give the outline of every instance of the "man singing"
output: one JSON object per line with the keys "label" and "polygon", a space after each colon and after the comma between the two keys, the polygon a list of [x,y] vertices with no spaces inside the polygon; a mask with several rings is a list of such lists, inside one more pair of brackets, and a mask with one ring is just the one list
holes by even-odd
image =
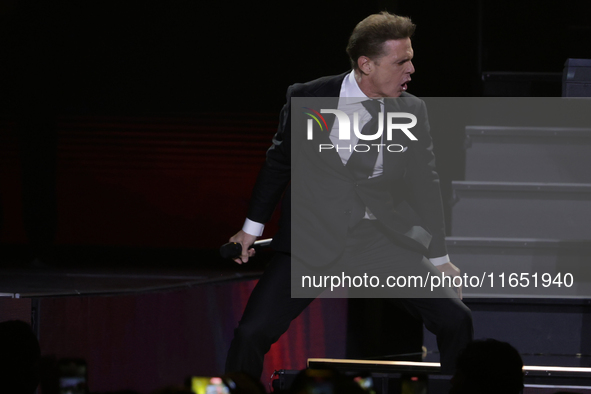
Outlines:
{"label": "man singing", "polygon": [[[352,67],[350,72],[290,86],[287,93],[287,102],[281,113],[279,126],[256,182],[244,227],[229,240],[243,244],[242,255],[234,261],[240,264],[247,262],[255,251],[250,248],[263,229],[285,191],[279,228],[271,244],[276,253],[251,295],[230,347],[226,365],[226,371],[243,371],[259,378],[262,372],[264,356],[313,298],[291,298],[291,260],[319,272],[325,267],[355,268],[360,266],[377,273],[395,273],[399,275],[459,275],[459,270],[450,262],[445,245],[445,229],[440,191],[424,102],[406,92],[414,70],[411,38],[416,26],[407,18],[383,12],[368,17],[359,23],[351,34],[347,48]],[[361,134],[373,135],[379,124],[385,129],[383,113],[400,111],[400,103],[419,118],[421,126],[411,129],[417,140],[411,141],[401,132],[396,136],[406,148],[391,151],[374,147],[366,152],[342,149],[325,152],[292,145],[303,138],[292,134],[291,123],[292,113],[301,109],[291,107],[292,97],[319,97],[334,98],[338,110],[348,114],[358,113],[358,128]],[[400,298],[406,309],[423,320],[427,328],[437,336],[443,373],[452,374],[456,357],[465,345],[472,340],[472,315],[451,288],[441,288],[436,296]],[[339,123],[327,116],[329,134],[319,135],[327,144],[339,142]],[[292,244],[292,231],[299,233],[294,239],[303,240],[297,249]],[[297,161],[299,168],[294,174],[304,174],[292,180],[292,167]],[[292,192],[299,199],[292,212]],[[350,143],[360,142],[352,132]]]}

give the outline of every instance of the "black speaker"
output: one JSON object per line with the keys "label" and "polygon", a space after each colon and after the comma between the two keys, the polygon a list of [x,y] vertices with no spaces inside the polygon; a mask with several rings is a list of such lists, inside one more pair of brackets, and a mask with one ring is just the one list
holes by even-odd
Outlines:
{"label": "black speaker", "polygon": [[562,94],[563,97],[591,97],[591,59],[576,59],[568,58],[563,71]]}

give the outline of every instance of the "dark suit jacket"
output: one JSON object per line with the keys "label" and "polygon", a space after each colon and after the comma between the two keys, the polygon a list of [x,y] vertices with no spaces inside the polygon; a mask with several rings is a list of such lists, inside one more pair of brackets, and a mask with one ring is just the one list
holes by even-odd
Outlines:
{"label": "dark suit jacket", "polygon": [[[439,182],[436,170],[424,101],[403,92],[404,100],[386,99],[386,111],[391,112],[411,112],[417,116],[419,124],[411,130],[419,141],[411,141],[400,132],[392,142],[409,147],[404,153],[384,152],[383,175],[365,180],[357,181],[343,164],[335,151],[318,153],[318,142],[330,143],[328,134],[316,133],[313,141],[305,141],[305,129],[292,135],[291,122],[292,118],[291,97],[334,97],[333,108],[337,107],[342,81],[348,73],[335,76],[325,77],[303,84],[294,84],[287,89],[287,102],[281,112],[279,126],[256,182],[249,207],[248,218],[261,223],[267,222],[285,190],[279,229],[271,245],[277,250],[293,253],[314,266],[325,266],[338,257],[344,248],[348,228],[360,221],[367,206],[395,241],[401,245],[421,252],[427,257],[439,257],[446,254],[444,222]],[[330,131],[334,119],[325,116]],[[399,108],[403,101],[404,109]]]}

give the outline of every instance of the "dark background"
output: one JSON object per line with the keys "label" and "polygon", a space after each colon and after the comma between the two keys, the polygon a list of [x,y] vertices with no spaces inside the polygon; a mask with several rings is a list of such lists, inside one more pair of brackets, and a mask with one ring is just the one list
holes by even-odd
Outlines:
{"label": "dark background", "polygon": [[1,53],[0,70],[2,112],[17,105],[17,97],[29,105],[54,106],[58,112],[93,113],[199,112],[208,109],[227,110],[228,98],[249,97],[241,102],[242,110],[277,112],[282,104],[285,90],[289,84],[340,73],[349,68],[348,58],[344,50],[349,35],[356,23],[367,15],[384,9],[411,17],[418,27],[414,40],[416,74],[408,90],[418,96],[480,96],[482,71],[561,72],[566,57],[591,57],[591,31],[588,2],[583,0],[549,1],[522,0],[478,1],[374,1],[352,2],[321,1],[310,4],[299,2],[207,2],[185,1],[161,2],[48,2],[22,1],[3,1],[0,10]]}

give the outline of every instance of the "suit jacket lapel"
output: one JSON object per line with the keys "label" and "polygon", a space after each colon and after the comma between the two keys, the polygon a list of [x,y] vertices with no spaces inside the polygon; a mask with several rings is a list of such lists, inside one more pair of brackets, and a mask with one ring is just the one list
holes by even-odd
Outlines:
{"label": "suit jacket lapel", "polygon": [[[350,71],[334,77],[320,83],[315,87],[313,86],[310,90],[312,96],[321,97],[331,98],[329,107],[323,109],[337,109],[341,87],[343,80],[350,72]],[[335,149],[331,149],[320,153],[318,153],[321,159],[334,169],[343,174],[349,177],[351,176],[350,172],[345,168],[339,155]],[[328,129],[326,133],[320,136],[322,143],[327,144],[333,144],[329,137],[336,118],[335,114],[322,114],[326,121]]]}

